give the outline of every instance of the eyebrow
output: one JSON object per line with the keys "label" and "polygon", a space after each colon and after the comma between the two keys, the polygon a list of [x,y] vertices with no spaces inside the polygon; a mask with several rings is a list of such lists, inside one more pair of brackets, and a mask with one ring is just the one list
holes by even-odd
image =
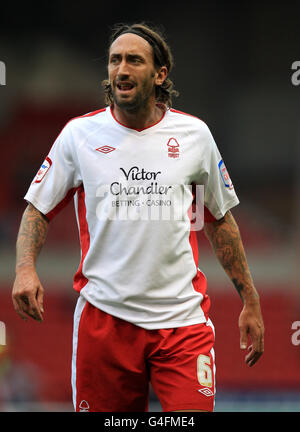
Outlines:
{"label": "eyebrow", "polygon": [[[145,61],[145,57],[142,56],[142,55],[135,53],[131,53],[133,54],[126,54],[125,56],[128,60],[139,59]],[[115,58],[119,58],[118,59],[122,58],[122,54],[116,53],[111,53],[109,57],[109,59]]]}

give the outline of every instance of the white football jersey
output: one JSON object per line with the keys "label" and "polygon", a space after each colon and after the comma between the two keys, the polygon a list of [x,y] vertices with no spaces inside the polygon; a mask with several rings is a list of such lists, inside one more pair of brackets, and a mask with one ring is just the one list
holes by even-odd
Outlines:
{"label": "white football jersey", "polygon": [[[172,109],[166,109],[160,122],[142,130],[131,129],[119,123],[114,116],[111,106],[70,120],[65,126],[56,140],[26,194],[25,199],[51,220],[73,197],[81,242],[81,261],[74,279],[74,288],[89,302],[103,311],[147,329],[169,328],[190,325],[207,321],[210,301],[206,293],[206,278],[198,268],[198,259],[196,230],[202,228],[201,204],[215,220],[223,217],[227,211],[239,202],[222,158],[207,125],[200,119]],[[193,211],[192,202],[196,204],[197,212]]]}

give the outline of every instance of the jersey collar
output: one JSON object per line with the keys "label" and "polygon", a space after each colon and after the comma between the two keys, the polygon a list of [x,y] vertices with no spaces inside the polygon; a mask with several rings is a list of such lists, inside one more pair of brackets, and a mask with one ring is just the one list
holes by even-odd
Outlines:
{"label": "jersey collar", "polygon": [[163,111],[162,117],[155,123],[145,128],[141,129],[137,129],[129,127],[123,124],[117,120],[114,114],[112,109],[113,105],[107,107],[107,113],[113,122],[118,126],[124,129],[129,131],[133,131],[134,133],[141,134],[151,131],[158,126],[160,126],[164,119],[169,109],[167,108],[165,104],[157,103],[157,107],[158,105]]}

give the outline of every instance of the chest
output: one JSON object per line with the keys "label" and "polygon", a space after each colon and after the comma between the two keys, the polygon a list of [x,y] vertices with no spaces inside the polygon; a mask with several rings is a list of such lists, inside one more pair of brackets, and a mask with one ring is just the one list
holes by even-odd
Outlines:
{"label": "chest", "polygon": [[183,131],[167,130],[156,133],[146,134],[130,133],[123,133],[118,130],[103,130],[99,133],[87,138],[78,150],[79,166],[83,183],[85,188],[96,188],[102,185],[110,185],[120,183],[128,187],[142,185],[146,187],[152,185],[156,186],[178,184],[190,185],[195,175],[198,171],[201,164],[197,151],[196,137]]}

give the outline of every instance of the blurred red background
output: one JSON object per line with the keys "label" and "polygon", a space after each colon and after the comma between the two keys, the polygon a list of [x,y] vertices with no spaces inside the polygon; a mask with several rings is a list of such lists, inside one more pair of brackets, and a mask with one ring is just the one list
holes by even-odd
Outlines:
{"label": "blurred red background", "polygon": [[239,348],[238,318],[242,307],[241,300],[214,256],[202,232],[198,233],[199,245],[199,266],[208,278],[208,293],[211,298],[211,317],[216,329],[217,394],[224,392],[242,394],[253,391],[257,398],[263,394],[294,392],[300,401],[300,346],[292,343],[292,323],[300,320],[300,262],[299,91],[291,82],[291,63],[299,58],[299,6],[284,7],[262,1],[240,4],[217,1],[211,2],[192,2],[189,6],[177,8],[167,2],[159,4],[159,18],[153,3],[138,2],[131,8],[126,4],[113,8],[108,4],[85,9],[73,2],[71,9],[65,2],[54,2],[36,8],[20,3],[16,15],[14,3],[1,4],[0,29],[0,60],[6,64],[7,84],[0,87],[0,143],[1,153],[0,188],[0,319],[6,326],[7,345],[0,345],[0,410],[26,402],[71,404],[71,385],[72,319],[77,296],[72,287],[72,278],[79,264],[79,240],[72,203],[51,222],[48,237],[38,262],[39,274],[45,290],[45,319],[43,323],[23,322],[14,311],[11,298],[14,275],[16,237],[21,217],[26,205],[23,198],[31,182],[59,132],[70,118],[104,107],[100,81],[106,77],[106,45],[110,25],[121,21],[148,20],[164,27],[175,58],[174,81],[181,94],[174,104],[174,108],[199,116],[211,129],[231,176],[241,204],[232,211],[240,227],[254,281],[260,295],[265,327],[265,353],[257,365],[249,369],[244,363],[244,353]]}

